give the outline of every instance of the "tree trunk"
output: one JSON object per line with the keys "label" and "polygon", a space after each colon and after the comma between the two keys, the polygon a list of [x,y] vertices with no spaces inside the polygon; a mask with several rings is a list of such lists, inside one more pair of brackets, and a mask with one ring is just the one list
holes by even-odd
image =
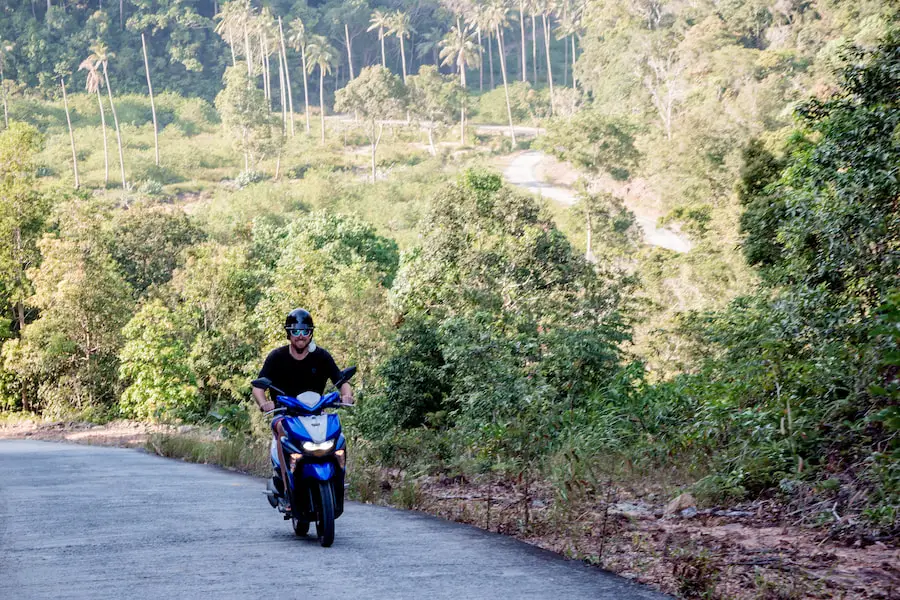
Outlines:
{"label": "tree trunk", "polygon": [[476,29],[479,49],[479,91],[483,92],[484,77],[483,76],[483,55],[484,51],[480,27]]}
{"label": "tree trunk", "polygon": [[345,23],[345,36],[348,55],[349,78],[351,80],[355,79],[352,60],[352,53],[351,42],[349,34],[349,27],[347,23]]}
{"label": "tree trunk", "polygon": [[74,182],[74,186],[76,190],[79,188],[79,179],[77,161],[77,155],[75,147],[74,136],[71,124],[70,115],[68,107],[66,90],[63,78],[60,78],[64,101],[64,106],[66,114],[67,122],[70,138],[73,160]]}
{"label": "tree trunk", "polygon": [[287,95],[285,87],[285,72],[283,59],[280,52],[278,52],[278,79],[282,117],[282,134],[286,136],[288,127],[287,122]]}
{"label": "tree trunk", "polygon": [[149,67],[148,56],[144,32],[141,35],[144,58],[146,75],[150,99],[154,131],[155,157],[155,163],[158,167],[160,163],[160,158],[158,138],[158,131],[157,118],[155,108],[155,104],[150,76]]}
{"label": "tree trunk", "polygon": [[320,111],[321,133],[321,142],[324,146],[325,140],[325,126],[324,93],[324,69],[320,64]]}
{"label": "tree trunk", "polygon": [[307,76],[307,66],[305,52],[305,45],[301,44],[301,58],[303,77],[304,100],[305,104],[305,109],[306,131],[308,135],[311,132],[310,117]]}
{"label": "tree trunk", "polygon": [[574,33],[571,37],[571,41],[572,51],[571,50],[572,58],[572,63],[571,67],[572,71],[572,75],[573,89],[577,89],[577,82],[575,69],[576,61],[576,41]]}
{"label": "tree trunk", "polygon": [[510,135],[513,146],[517,144],[512,120],[510,99],[508,91],[507,78],[504,54],[504,48],[502,32],[498,25],[496,28],[496,35],[498,43],[498,50],[505,95],[509,122],[509,127]]}
{"label": "tree trunk", "polygon": [[[124,0],[120,0],[119,5],[120,3],[120,29],[124,31]],[[50,0],[48,0],[48,8],[50,4]]]}
{"label": "tree trunk", "polygon": [[538,81],[537,41],[536,16],[532,10],[531,14],[532,30],[532,54],[533,76],[535,86],[537,85]]}
{"label": "tree trunk", "polygon": [[244,28],[244,36],[245,54],[245,58],[247,63],[248,75],[251,79],[253,74],[252,67],[253,62],[252,59],[252,53],[249,38],[249,32],[245,23]]}
{"label": "tree trunk", "polygon": [[4,114],[4,120],[5,128],[9,128],[8,110],[6,90],[4,83],[4,77],[2,69],[0,69],[0,95],[2,95],[3,108]]}
{"label": "tree trunk", "polygon": [[289,64],[287,59],[285,42],[284,41],[283,29],[281,17],[278,18],[281,50],[287,89],[288,108],[290,115],[290,133],[292,138],[295,134],[294,125],[294,113],[292,97],[292,89],[289,71]]}
{"label": "tree trunk", "polygon": [[465,146],[465,132],[466,112],[465,108],[466,102],[466,84],[465,69],[463,64],[459,64],[461,86],[464,90],[461,103],[460,132],[460,144]]}
{"label": "tree trunk", "polygon": [[551,27],[548,21],[548,16],[546,13],[542,15],[542,19],[544,34],[545,50],[547,66],[547,74],[550,96],[550,109],[551,115],[555,113],[554,106],[555,108],[554,99],[552,69],[550,54],[550,43]]}
{"label": "tree trunk", "polygon": [[229,44],[229,46],[231,53],[232,58],[233,66],[236,66],[236,57],[234,49],[233,40],[231,40]]}
{"label": "tree trunk", "polygon": [[378,132],[376,137],[373,126],[373,137],[371,147],[372,149],[371,160],[372,182],[373,186],[376,182],[376,156],[377,146],[379,142],[383,132],[383,123],[378,123]]}
{"label": "tree trunk", "polygon": [[383,27],[379,27],[379,35],[381,46],[382,66],[386,68],[386,60],[385,49],[384,34]]}
{"label": "tree trunk", "polygon": [[104,181],[105,185],[108,185],[109,179],[109,169],[108,148],[105,118],[105,112],[102,103],[102,99],[98,84],[97,93],[98,103],[100,111],[103,143],[105,175]]}
{"label": "tree trunk", "polygon": [[404,84],[406,84],[406,68],[405,51],[405,47],[404,43],[403,36],[399,36],[400,40],[400,44],[402,65],[402,72],[403,76],[402,79]]}
{"label": "tree trunk", "polygon": [[265,36],[260,35],[261,64],[263,71],[263,75],[265,94],[265,99],[267,99],[270,112],[272,108],[271,75],[269,60],[268,42]]}
{"label": "tree trunk", "polygon": [[494,73],[493,62],[492,47],[490,43],[490,36],[493,34],[489,34],[488,38],[489,70],[490,88],[491,90],[495,89]]}
{"label": "tree trunk", "polygon": [[428,138],[430,150],[432,156],[436,156],[436,148],[434,144],[433,135],[433,131],[431,127],[426,127]]}
{"label": "tree trunk", "polygon": [[524,13],[524,2],[521,0],[519,2],[520,25],[521,37],[521,81],[524,83],[527,79],[526,44]]}
{"label": "tree trunk", "polygon": [[563,38],[563,43],[565,51],[564,58],[564,75],[563,86],[566,87],[568,82],[568,76],[569,54],[569,47],[566,38]]}
{"label": "tree trunk", "polygon": [[123,150],[119,125],[117,118],[117,114],[114,106],[112,93],[109,81],[107,68],[105,62],[103,65],[104,76],[106,83],[113,116],[117,139],[123,192],[125,191],[126,185]]}

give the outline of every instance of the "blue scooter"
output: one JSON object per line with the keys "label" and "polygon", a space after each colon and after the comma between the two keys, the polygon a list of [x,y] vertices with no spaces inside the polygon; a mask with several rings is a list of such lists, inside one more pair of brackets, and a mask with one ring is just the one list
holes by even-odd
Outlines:
{"label": "blue scooter", "polygon": [[[337,391],[322,396],[314,392],[305,392],[295,397],[285,395],[283,391],[273,386],[267,377],[252,381],[253,387],[274,391],[276,408],[266,415],[284,414],[286,418],[282,422],[286,435],[280,438],[284,456],[289,465],[288,476],[289,490],[285,491],[280,469],[279,455],[273,438],[270,454],[273,467],[273,477],[268,481],[266,494],[270,505],[285,514],[285,519],[291,518],[294,531],[297,536],[306,536],[311,522],[315,523],[318,540],[324,548],[331,546],[334,540],[334,520],[342,514],[344,505],[344,485],[346,461],[346,443],[337,414],[323,413],[326,408],[344,406]],[[338,388],[355,374],[356,366],[341,371],[341,378],[334,386]],[[288,504],[292,507],[290,515],[285,511]]]}

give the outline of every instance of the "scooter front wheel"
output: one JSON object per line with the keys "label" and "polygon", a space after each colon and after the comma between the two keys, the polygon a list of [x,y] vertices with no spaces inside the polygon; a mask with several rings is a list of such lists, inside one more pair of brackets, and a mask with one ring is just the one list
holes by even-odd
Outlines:
{"label": "scooter front wheel", "polygon": [[316,529],[319,542],[324,547],[329,547],[333,544],[334,538],[335,505],[331,482],[326,481],[324,482],[319,482],[319,495],[316,520]]}
{"label": "scooter front wheel", "polygon": [[307,535],[309,530],[310,524],[308,521],[302,520],[296,518],[292,518],[292,524],[295,535],[299,537],[303,537]]}

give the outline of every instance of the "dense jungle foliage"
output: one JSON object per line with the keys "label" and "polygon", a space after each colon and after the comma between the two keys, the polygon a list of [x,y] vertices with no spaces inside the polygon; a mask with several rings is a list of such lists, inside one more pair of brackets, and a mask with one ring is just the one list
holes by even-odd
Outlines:
{"label": "dense jungle foliage", "polygon": [[[890,2],[825,0],[424,2],[200,2],[139,0],[104,3],[0,1],[0,79],[4,116],[0,138],[0,296],[3,305],[0,408],[60,418],[131,418],[174,423],[214,423],[233,436],[266,435],[249,397],[249,384],[266,352],[283,342],[280,320],[295,305],[314,313],[317,339],[344,364],[359,364],[358,407],[347,419],[360,460],[399,468],[410,477],[438,473],[548,480],[564,500],[600,492],[604,478],[660,474],[714,502],[814,490],[889,533],[900,527],[900,25]],[[515,190],[488,166],[525,147],[543,150],[565,162],[580,198],[571,209]],[[634,213],[639,209],[691,239],[690,252],[677,253],[643,244]],[[477,133],[476,123],[502,124],[510,140]],[[545,126],[532,142],[511,126]]]}

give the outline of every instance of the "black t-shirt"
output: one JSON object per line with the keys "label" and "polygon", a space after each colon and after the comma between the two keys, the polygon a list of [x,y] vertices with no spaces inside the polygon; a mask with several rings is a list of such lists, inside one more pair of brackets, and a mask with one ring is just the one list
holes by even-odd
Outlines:
{"label": "black t-shirt", "polygon": [[271,380],[274,386],[284,391],[286,395],[295,397],[304,391],[312,391],[322,395],[328,378],[334,383],[340,379],[341,373],[332,357],[325,349],[318,347],[307,355],[303,360],[297,360],[291,356],[288,344],[270,352],[265,361],[259,374],[260,378],[265,377]]}

